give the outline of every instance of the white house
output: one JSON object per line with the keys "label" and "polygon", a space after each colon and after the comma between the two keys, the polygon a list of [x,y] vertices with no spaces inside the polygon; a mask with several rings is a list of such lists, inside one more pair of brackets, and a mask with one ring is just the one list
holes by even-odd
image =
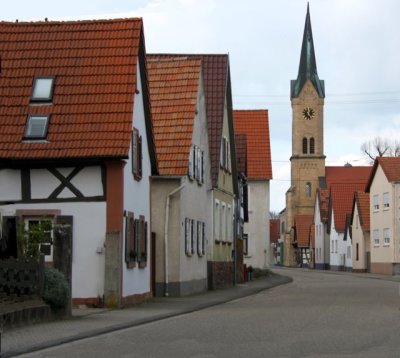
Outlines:
{"label": "white house", "polygon": [[366,190],[370,195],[370,222],[371,256],[371,272],[391,275],[394,274],[400,274],[400,203],[400,157],[379,157],[375,160]]}
{"label": "white house", "polygon": [[[0,138],[0,210],[4,227],[2,241],[8,243],[1,256],[8,257],[17,255],[17,227],[23,226],[27,229],[36,222],[47,220],[53,224],[62,224],[68,235],[60,238],[58,225],[49,234],[49,242],[43,246],[47,261],[64,272],[70,281],[73,304],[121,306],[137,302],[151,296],[150,255],[150,186],[149,177],[157,172],[148,95],[143,26],[141,19],[67,22],[1,22],[0,54],[2,65],[0,80],[1,101],[0,110],[1,133]],[[31,41],[24,41],[28,33]]]}
{"label": "white house", "polygon": [[270,181],[272,177],[271,155],[269,129],[268,110],[235,110],[234,115],[235,133],[240,134],[245,134],[247,137],[247,168],[248,222],[244,224],[245,245],[245,254],[244,263],[255,268],[266,268],[270,266],[270,257],[271,257],[269,213],[270,209]]}
{"label": "white house", "polygon": [[330,249],[329,238],[327,232],[328,215],[329,195],[329,191],[325,189],[318,188],[317,191],[314,209],[314,219],[313,219],[315,234],[315,249],[314,254],[315,268],[324,270],[329,269],[330,259]]}
{"label": "white house", "polygon": [[177,296],[187,295],[207,290],[207,241],[211,236],[212,230],[210,158],[202,67],[202,59],[162,55],[148,55],[149,85],[155,137],[156,151],[159,167],[159,175],[152,178],[151,204],[152,210],[153,230],[156,236],[156,295]]}

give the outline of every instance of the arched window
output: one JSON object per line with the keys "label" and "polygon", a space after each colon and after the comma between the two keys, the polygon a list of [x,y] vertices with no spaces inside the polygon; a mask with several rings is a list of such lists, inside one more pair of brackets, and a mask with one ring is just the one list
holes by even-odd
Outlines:
{"label": "arched window", "polygon": [[307,182],[305,186],[305,193],[307,198],[310,198],[311,196],[311,183],[309,182]]}
{"label": "arched window", "polygon": [[302,142],[303,154],[307,154],[308,150],[308,143],[307,138],[303,138]]}
{"label": "arched window", "polygon": [[310,154],[314,154],[315,152],[315,142],[313,137],[311,138],[310,139]]}

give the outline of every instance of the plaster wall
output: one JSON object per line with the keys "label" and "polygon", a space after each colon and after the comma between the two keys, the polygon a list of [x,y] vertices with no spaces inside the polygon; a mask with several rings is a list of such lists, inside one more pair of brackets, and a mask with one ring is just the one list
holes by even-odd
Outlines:
{"label": "plaster wall", "polygon": [[244,262],[247,266],[251,265],[255,268],[268,268],[270,265],[270,243],[269,220],[270,196],[270,187],[269,180],[248,180],[248,207],[249,219],[248,223],[245,223],[244,232],[248,234],[248,255],[244,258]]}

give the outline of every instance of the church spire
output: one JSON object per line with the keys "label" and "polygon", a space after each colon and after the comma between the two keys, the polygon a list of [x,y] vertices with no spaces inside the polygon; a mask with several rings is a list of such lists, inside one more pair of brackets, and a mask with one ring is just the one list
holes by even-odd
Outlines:
{"label": "church spire", "polygon": [[307,10],[302,46],[300,60],[299,70],[297,80],[291,80],[291,98],[298,97],[304,85],[307,80],[311,80],[319,96],[324,99],[325,95],[324,81],[319,79],[317,72],[317,68],[316,63],[310,17],[309,4],[307,4]]}

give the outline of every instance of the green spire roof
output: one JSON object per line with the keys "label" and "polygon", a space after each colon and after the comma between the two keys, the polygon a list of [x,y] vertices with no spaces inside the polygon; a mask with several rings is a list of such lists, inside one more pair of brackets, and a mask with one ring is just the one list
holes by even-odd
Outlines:
{"label": "green spire roof", "polygon": [[291,98],[298,97],[304,85],[307,80],[311,80],[320,98],[324,98],[325,94],[324,81],[319,79],[317,71],[313,40],[310,16],[309,6],[307,3],[307,10],[302,46],[300,60],[299,70],[297,80],[291,80]]}

